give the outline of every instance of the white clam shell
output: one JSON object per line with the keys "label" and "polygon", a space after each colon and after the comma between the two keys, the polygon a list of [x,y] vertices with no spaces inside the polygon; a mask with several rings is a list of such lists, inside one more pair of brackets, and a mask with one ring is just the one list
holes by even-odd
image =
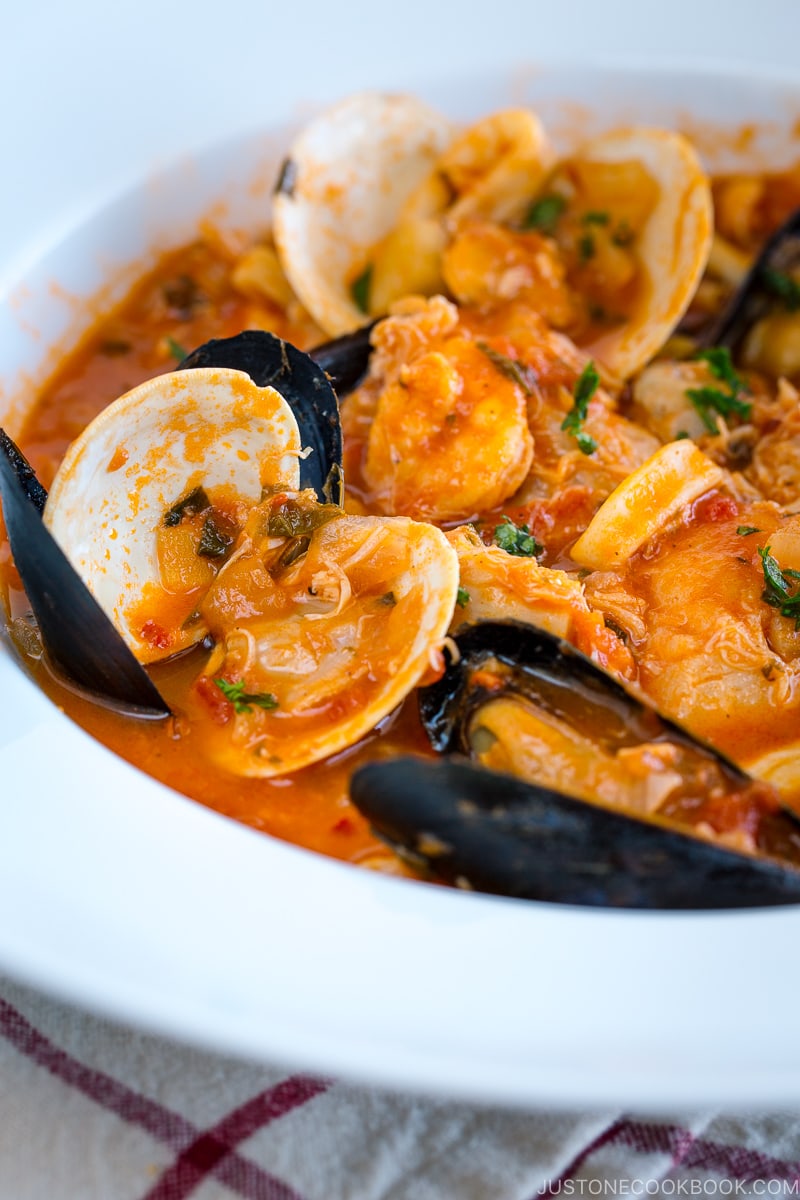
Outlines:
{"label": "white clam shell", "polygon": [[294,186],[274,197],[274,235],[283,268],[296,294],[321,328],[334,337],[364,325],[366,318],[351,297],[348,282],[365,258],[367,251],[391,231],[409,194],[424,180],[451,138],[451,123],[422,102],[409,96],[364,92],[354,95],[325,112],[304,129],[290,151]]}
{"label": "white clam shell", "polygon": [[163,596],[155,535],[168,510],[197,487],[203,487],[212,502],[257,504],[264,488],[298,489],[301,440],[295,416],[284,398],[273,388],[258,388],[245,373],[230,369],[202,368],[162,375],[133,389],[104,410],[71,446],[53,483],[44,514],[45,524],[140,662],[150,662],[189,646],[204,637],[205,626],[179,631],[169,647],[159,649],[142,636],[142,603],[151,591]]}
{"label": "white clam shell", "polygon": [[681,135],[666,130],[638,128],[618,131],[597,139],[582,150],[579,157],[588,162],[610,162],[639,161],[658,186],[660,195],[637,241],[638,255],[645,277],[641,295],[628,321],[582,347],[621,379],[629,377],[646,364],[665,343],[687,309],[708,262],[713,233],[713,209],[709,181],[693,146]]}
{"label": "white clam shell", "polygon": [[[279,706],[265,714],[256,705],[222,725],[211,723],[204,727],[204,750],[218,765],[238,776],[267,777],[294,771],[351,747],[394,711],[436,662],[454,612],[459,582],[458,557],[439,528],[404,517],[391,518],[344,516],[330,521],[314,535],[308,553],[285,578],[284,586],[295,598],[293,612],[274,615],[267,604],[263,614],[227,631],[217,649],[225,654],[213,673],[246,680],[248,691],[273,695]],[[224,588],[225,567],[218,580]]]}

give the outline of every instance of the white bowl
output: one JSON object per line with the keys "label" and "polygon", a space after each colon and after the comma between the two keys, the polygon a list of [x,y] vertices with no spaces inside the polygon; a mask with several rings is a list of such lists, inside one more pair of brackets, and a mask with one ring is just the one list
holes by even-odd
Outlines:
{"label": "white bowl", "polygon": [[[0,850],[0,968],[105,1012],[207,1045],[386,1084],[513,1103],[620,1103],[654,1108],[680,1104],[779,1104],[800,1101],[800,1044],[791,1034],[800,975],[794,948],[800,938],[800,909],[699,915],[593,911],[493,899],[380,877],[292,848],[217,816],[148,779],[85,736],[36,691],[6,647],[0,644],[0,774],[4,819]],[[232,225],[264,225],[266,189],[286,140],[284,135],[242,135],[142,182],[71,230],[18,279],[9,268],[0,307],[0,343],[3,349],[0,419],[13,433],[55,346],[68,345],[88,311],[81,302],[102,287],[114,298],[158,250],[190,237],[198,218],[223,199]],[[683,115],[733,128],[744,120],[770,123],[763,139],[748,144],[747,157],[792,158],[791,126],[800,90],[791,80],[717,71],[591,68],[546,67],[512,83],[500,73],[424,90],[424,97],[457,117],[471,117],[508,102],[533,104],[561,137],[627,120],[672,124]],[[717,167],[742,161],[731,138],[717,144]]]}

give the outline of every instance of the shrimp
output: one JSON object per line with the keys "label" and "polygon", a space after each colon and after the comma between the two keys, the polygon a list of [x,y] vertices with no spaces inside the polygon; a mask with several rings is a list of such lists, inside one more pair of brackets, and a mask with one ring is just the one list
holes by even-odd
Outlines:
{"label": "shrimp", "polygon": [[[459,329],[455,307],[440,298],[431,302],[440,321],[426,325],[430,306],[390,318],[376,330],[378,349],[370,386],[380,388],[375,414],[369,431],[363,474],[382,512],[444,522],[464,518],[502,503],[524,481],[533,459],[533,440],[528,426],[525,376],[502,373],[484,344]],[[380,354],[381,347],[404,346],[404,365],[397,367],[391,351]]]}

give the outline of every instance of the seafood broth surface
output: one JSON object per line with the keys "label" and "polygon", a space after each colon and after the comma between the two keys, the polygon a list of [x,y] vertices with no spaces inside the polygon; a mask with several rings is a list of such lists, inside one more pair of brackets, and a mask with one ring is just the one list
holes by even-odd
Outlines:
{"label": "seafood broth surface", "polygon": [[[296,554],[312,555],[315,539],[364,535],[342,568],[355,592],[358,554],[377,561],[385,530],[426,530],[441,568],[419,608],[448,607],[413,682],[425,684],[442,672],[444,636],[470,621],[527,620],[570,642],[611,674],[647,695],[667,715],[800,805],[800,770],[792,769],[800,698],[800,516],[800,281],[790,269],[771,280],[775,303],[733,355],[703,340],[766,239],[800,202],[800,171],[706,179],[688,143],[661,132],[629,142],[613,134],[559,164],[528,113],[490,117],[448,143],[430,142],[423,164],[378,239],[357,249],[341,278],[337,319],[377,319],[369,375],[342,403],[346,513],[310,533]],[[338,858],[397,873],[412,873],[373,833],[347,796],[352,770],[375,757],[434,753],[419,719],[414,685],[356,741],[287,774],[232,768],[227,749],[211,752],[235,728],[239,743],[287,716],[287,701],[239,666],[229,629],[250,620],[250,583],[229,584],[248,524],[210,506],[230,545],[200,580],[210,590],[195,604],[197,540],[208,526],[181,511],[175,521],[188,553],[161,536],[162,610],[141,613],[141,627],[169,652],[147,667],[174,715],[166,722],[136,721],[92,704],[58,681],[44,665],[6,542],[0,543],[0,568],[9,596],[12,638],[42,687],[82,727],[141,770],[210,807],[262,831]],[[263,328],[305,350],[344,330],[325,323],[329,297],[316,308],[314,270],[292,258],[292,217],[278,211],[276,233],[237,251],[210,234],[166,256],[114,311],[100,319],[42,389],[18,442],[48,489],[71,442],[116,398],[175,365],[202,342]],[[648,762],[646,753],[627,767],[660,773],[659,812],[751,851],[765,801],[758,790],[728,799],[669,791],[669,761]],[[381,584],[373,597],[363,580],[358,595],[375,601],[352,627],[369,640],[351,647],[354,673],[377,671],[379,630],[400,626],[406,591]],[[166,593],[178,595],[181,627],[201,609],[214,634],[187,650],[164,634]],[[281,504],[313,505],[286,488],[262,499],[269,529]],[[342,716],[324,703],[309,719],[324,731]],[[303,589],[314,600],[324,593],[323,563]],[[605,781],[612,802],[626,803],[615,791],[616,766]],[[409,588],[427,586],[412,563]],[[458,594],[447,592],[457,559]],[[668,203],[673,179],[683,199]],[[352,703],[366,705],[364,683]],[[165,561],[178,572],[170,588]]]}

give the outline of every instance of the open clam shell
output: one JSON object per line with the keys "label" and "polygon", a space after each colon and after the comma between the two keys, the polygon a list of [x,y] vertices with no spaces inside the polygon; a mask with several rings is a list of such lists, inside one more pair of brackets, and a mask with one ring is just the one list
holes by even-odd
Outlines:
{"label": "open clam shell", "polygon": [[45,524],[141,663],[155,660],[189,646],[204,636],[203,624],[171,630],[168,637],[153,639],[147,631],[149,602],[165,602],[157,535],[171,511],[201,488],[210,502],[235,518],[239,509],[258,503],[265,489],[298,489],[302,446],[298,423],[288,403],[273,387],[259,388],[245,373],[225,368],[199,368],[160,376],[132,390],[104,410],[70,448],[56,476],[44,512]]}
{"label": "open clam shell", "polygon": [[[458,558],[443,534],[436,527],[407,519],[348,516],[340,512],[307,533],[295,559],[293,542],[260,537],[256,530],[221,573],[204,606],[218,644],[196,687],[193,703],[212,707],[219,717],[205,728],[204,748],[209,757],[232,774],[256,777],[280,776],[345,750],[371,731],[400,704],[437,660],[455,607],[458,585]],[[237,685],[256,700],[220,709],[220,689],[229,695]],[[237,621],[230,620],[231,596],[246,590],[248,602]],[[216,589],[221,597],[219,625],[214,618]]]}
{"label": "open clam shell", "polygon": [[296,294],[321,328],[333,337],[350,332],[366,322],[365,312],[355,302],[348,285],[364,264],[367,251],[391,231],[409,194],[424,180],[451,136],[450,122],[422,102],[409,96],[367,92],[356,94],[320,115],[305,128],[293,146],[283,169],[274,200],[274,235],[284,270]]}
{"label": "open clam shell", "polygon": [[166,717],[170,711],[148,676],[75,571],[41,520],[47,494],[26,459],[4,431],[0,428],[0,497],[3,519],[15,563],[39,629],[47,663],[73,687],[85,692],[93,699],[129,714],[147,717]]}
{"label": "open clam shell", "polygon": [[687,309],[707,264],[713,233],[713,206],[708,178],[692,145],[682,135],[659,129],[632,128],[603,136],[585,146],[577,157],[588,164],[639,162],[657,187],[657,199],[637,239],[637,256],[642,277],[633,308],[625,322],[600,335],[581,347],[621,378],[629,377],[646,364],[667,340]]}

